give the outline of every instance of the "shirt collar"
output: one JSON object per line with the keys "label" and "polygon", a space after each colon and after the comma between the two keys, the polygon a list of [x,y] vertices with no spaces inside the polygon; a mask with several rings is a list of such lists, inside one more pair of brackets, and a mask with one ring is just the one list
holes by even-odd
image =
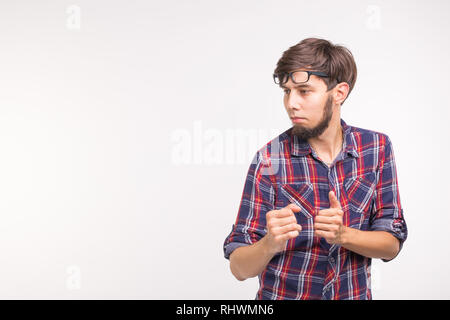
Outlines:
{"label": "shirt collar", "polygon": [[[348,126],[343,119],[340,119],[341,127],[342,125],[344,135],[343,144],[344,155],[349,154],[357,158],[359,154],[356,147],[354,138],[351,130],[351,126]],[[311,147],[308,142],[297,137],[291,134],[292,128],[289,130],[289,134],[291,142],[291,154],[297,156],[304,156],[312,152]]]}

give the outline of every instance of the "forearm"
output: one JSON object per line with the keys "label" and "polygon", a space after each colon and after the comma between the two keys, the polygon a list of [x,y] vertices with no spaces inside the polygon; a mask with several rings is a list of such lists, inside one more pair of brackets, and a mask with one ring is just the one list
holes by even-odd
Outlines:
{"label": "forearm", "polygon": [[399,248],[399,240],[389,233],[384,231],[364,231],[357,229],[346,227],[345,235],[343,238],[342,246],[347,249],[364,256],[371,258],[392,259],[398,254]]}
{"label": "forearm", "polygon": [[265,268],[274,255],[274,253],[270,252],[266,243],[267,238],[263,237],[262,239],[255,243],[251,245],[245,246],[240,247],[234,250],[230,256],[230,268],[232,273],[238,280],[242,281],[248,278],[254,277],[260,274]]}

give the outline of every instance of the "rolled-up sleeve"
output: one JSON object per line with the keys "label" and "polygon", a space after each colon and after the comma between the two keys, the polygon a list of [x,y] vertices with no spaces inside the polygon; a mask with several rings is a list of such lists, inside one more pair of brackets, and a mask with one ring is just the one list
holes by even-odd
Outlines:
{"label": "rolled-up sleeve", "polygon": [[263,161],[261,151],[258,151],[253,158],[248,171],[244,186],[237,217],[230,233],[226,238],[223,245],[224,257],[228,260],[230,255],[237,247],[250,245],[260,240],[266,233],[266,213],[274,208],[274,189],[267,173],[266,162]]}
{"label": "rolled-up sleeve", "polygon": [[[397,238],[400,243],[400,252],[407,237],[407,226],[403,215],[403,211],[400,200],[396,168],[394,153],[391,141],[387,135],[382,135],[384,142],[384,151],[380,152],[381,158],[378,180],[376,187],[376,194],[373,209],[371,216],[371,223],[370,230],[384,231],[388,232]],[[385,262],[392,260],[382,259]]]}

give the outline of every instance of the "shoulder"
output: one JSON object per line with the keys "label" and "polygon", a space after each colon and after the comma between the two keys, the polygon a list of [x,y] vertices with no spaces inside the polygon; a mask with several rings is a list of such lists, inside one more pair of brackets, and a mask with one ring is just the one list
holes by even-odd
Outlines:
{"label": "shoulder", "polygon": [[351,135],[355,142],[359,148],[383,148],[387,145],[390,145],[391,143],[389,136],[386,133],[370,129],[353,126],[349,126]]}
{"label": "shoulder", "polygon": [[290,128],[280,133],[274,137],[269,141],[259,147],[254,155],[251,163],[251,167],[255,172],[256,176],[267,176],[271,178],[276,174],[277,170],[279,164],[283,162],[282,158],[289,156],[291,139],[290,134],[292,128]]}
{"label": "shoulder", "polygon": [[292,128],[289,128],[271,139],[271,140],[267,142],[263,145],[259,147],[257,151],[257,155],[262,158],[272,157],[279,154],[280,150],[281,150],[287,147],[290,147],[291,137],[290,132],[291,134]]}

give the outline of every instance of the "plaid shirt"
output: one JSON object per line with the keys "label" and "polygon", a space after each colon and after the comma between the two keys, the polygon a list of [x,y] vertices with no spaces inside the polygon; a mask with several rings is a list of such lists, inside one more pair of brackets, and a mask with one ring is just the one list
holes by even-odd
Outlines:
{"label": "plaid shirt", "polygon": [[341,119],[344,137],[342,150],[330,167],[320,160],[308,142],[291,135],[292,128],[284,132],[261,148],[256,154],[250,166],[245,183],[237,218],[230,233],[226,238],[223,247],[225,258],[229,259],[229,255],[238,247],[253,244],[266,235],[266,213],[271,210],[280,209],[293,202],[302,209],[296,214],[297,222],[303,227],[299,236],[287,242],[286,250],[275,255],[258,277],[260,286],[255,299],[372,299],[370,286],[371,280],[371,258],[365,257],[336,244],[330,245],[325,239],[314,236],[313,223],[318,210],[330,208],[328,193],[333,190],[340,202],[344,212],[343,221],[344,225],[362,230],[379,230],[388,232],[400,240],[400,250],[407,237],[407,229],[400,200],[394,154],[390,139],[386,134],[349,126]]}

